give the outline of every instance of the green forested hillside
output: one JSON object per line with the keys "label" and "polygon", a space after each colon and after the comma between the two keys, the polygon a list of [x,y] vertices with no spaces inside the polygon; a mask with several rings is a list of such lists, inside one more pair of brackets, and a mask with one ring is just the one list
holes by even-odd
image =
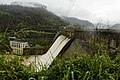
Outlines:
{"label": "green forested hillside", "polygon": [[37,30],[45,28],[52,28],[57,29],[61,26],[66,25],[66,23],[60,18],[54,14],[43,8],[27,7],[20,6],[16,5],[0,5],[0,31],[5,31],[6,28],[8,28],[8,30],[12,30],[11,29],[16,31],[17,30],[21,29],[22,28],[27,28]]}
{"label": "green forested hillside", "polygon": [[[39,7],[25,7],[18,5],[0,5],[0,36],[4,36],[5,41],[1,39],[0,42],[0,47],[1,51],[6,51],[7,47],[6,45],[9,45],[9,37],[15,37],[21,41],[27,41],[30,45],[34,46],[38,45],[43,47],[44,46],[49,46],[51,43],[57,30],[61,26],[63,26],[68,25],[62,19],[46,9],[47,8]],[[5,33],[7,34],[4,34]]]}

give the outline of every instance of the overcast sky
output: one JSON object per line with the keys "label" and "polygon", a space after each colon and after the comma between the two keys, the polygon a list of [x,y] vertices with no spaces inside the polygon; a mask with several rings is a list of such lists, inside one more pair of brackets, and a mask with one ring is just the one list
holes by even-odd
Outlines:
{"label": "overcast sky", "polygon": [[94,23],[101,22],[108,23],[106,22],[115,23],[120,21],[120,10],[119,6],[120,4],[120,0],[0,0],[0,3],[8,3],[8,4],[15,1],[33,2],[35,2],[43,4],[47,6],[48,10],[53,12],[60,16],[64,16],[75,17],[81,19],[88,20]]}

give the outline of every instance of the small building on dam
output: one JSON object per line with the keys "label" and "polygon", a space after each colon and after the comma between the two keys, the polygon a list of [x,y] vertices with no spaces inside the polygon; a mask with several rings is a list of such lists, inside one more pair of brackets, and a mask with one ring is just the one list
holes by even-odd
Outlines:
{"label": "small building on dam", "polygon": [[16,54],[21,54],[19,55],[23,54],[23,49],[29,47],[28,42],[24,42],[14,41],[10,41],[10,47],[12,48],[12,52]]}
{"label": "small building on dam", "polygon": [[23,52],[24,48],[28,48],[29,46],[28,42],[17,41],[15,37],[9,37],[10,39],[10,47],[12,48],[12,52],[16,54],[20,54],[19,55],[23,54]]}

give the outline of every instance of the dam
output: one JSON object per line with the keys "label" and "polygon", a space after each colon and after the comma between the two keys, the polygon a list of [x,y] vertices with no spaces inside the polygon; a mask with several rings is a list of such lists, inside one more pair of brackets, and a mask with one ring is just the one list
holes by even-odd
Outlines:
{"label": "dam", "polygon": [[30,56],[24,64],[27,65],[32,65],[30,66],[35,67],[33,68],[37,71],[44,69],[42,68],[47,68],[51,65],[54,60],[58,55],[64,47],[66,44],[67,46],[67,44],[71,39],[63,35],[62,35],[58,36],[58,37],[49,49],[46,53],[42,55],[38,55]]}

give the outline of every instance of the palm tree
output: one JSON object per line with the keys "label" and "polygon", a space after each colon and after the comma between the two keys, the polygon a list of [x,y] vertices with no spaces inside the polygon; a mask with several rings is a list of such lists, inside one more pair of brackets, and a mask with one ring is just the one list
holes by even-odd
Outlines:
{"label": "palm tree", "polygon": [[8,28],[7,27],[3,35],[1,35],[0,40],[0,52],[4,53],[9,52],[11,52],[11,50],[9,42],[8,33],[7,32]]}

